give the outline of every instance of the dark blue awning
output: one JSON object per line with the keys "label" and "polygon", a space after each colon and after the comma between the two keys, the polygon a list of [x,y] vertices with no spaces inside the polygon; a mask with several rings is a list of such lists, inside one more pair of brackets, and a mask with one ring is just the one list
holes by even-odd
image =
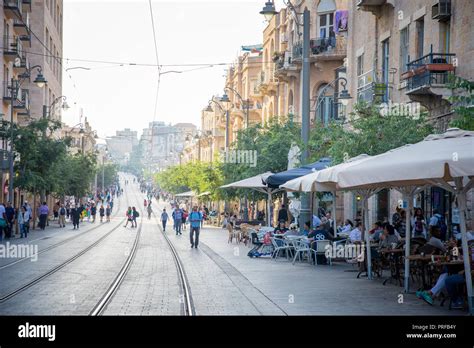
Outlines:
{"label": "dark blue awning", "polygon": [[302,167],[292,169],[282,172],[274,174],[268,177],[266,181],[268,187],[273,188],[277,188],[288,181],[311,173],[315,171],[321,170],[331,166],[331,158],[322,158],[316,162],[302,166]]}

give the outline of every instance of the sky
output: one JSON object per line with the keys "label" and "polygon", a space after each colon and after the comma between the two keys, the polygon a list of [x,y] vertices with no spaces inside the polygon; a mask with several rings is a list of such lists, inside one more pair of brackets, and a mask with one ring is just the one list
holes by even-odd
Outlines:
{"label": "sky", "polygon": [[[139,135],[154,120],[167,123],[190,122],[200,126],[201,110],[206,107],[209,99],[214,95],[222,95],[224,85],[226,66],[218,66],[179,73],[162,74],[156,115],[155,110],[155,98],[157,87],[158,71],[156,66],[133,66],[128,63],[156,64],[156,58],[150,9],[148,0],[64,0],[63,63],[63,78],[63,93],[72,109],[63,113],[63,122],[73,125],[84,120],[81,116],[86,117],[93,129],[97,130],[99,137],[113,136],[116,130],[127,128],[137,130]],[[159,63],[163,72],[171,70],[180,71],[196,69],[192,66],[164,66],[169,65],[233,63],[239,54],[241,46],[263,43],[264,16],[259,14],[264,4],[265,0],[151,0],[156,31]],[[102,62],[85,62],[79,60],[89,60]]]}

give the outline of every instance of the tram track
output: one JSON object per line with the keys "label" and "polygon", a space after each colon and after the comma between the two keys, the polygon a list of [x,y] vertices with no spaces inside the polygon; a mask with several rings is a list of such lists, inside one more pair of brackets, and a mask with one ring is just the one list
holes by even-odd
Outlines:
{"label": "tram track", "polygon": [[[93,243],[88,246],[51,269],[12,291],[3,295],[0,295],[0,304],[4,303],[14,297],[37,284],[60,270],[82,256],[105,240],[108,237],[121,226],[125,219],[123,219],[108,232],[101,237]],[[94,229],[104,225],[99,225],[93,228]],[[125,197],[129,197],[126,191],[125,193]],[[67,241],[64,241],[59,243],[63,244]],[[76,238],[81,235],[71,237]],[[92,231],[92,229],[86,232],[87,233]],[[29,258],[24,258],[20,260],[28,259]],[[66,240],[70,241],[71,239]],[[48,249],[51,250],[52,248]]]}

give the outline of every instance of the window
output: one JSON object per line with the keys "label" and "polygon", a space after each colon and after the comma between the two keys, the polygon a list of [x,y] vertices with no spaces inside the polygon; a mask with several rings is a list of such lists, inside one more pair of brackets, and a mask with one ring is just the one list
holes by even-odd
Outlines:
{"label": "window", "polygon": [[382,81],[385,85],[385,92],[382,99],[383,102],[388,102],[389,97],[388,93],[389,73],[389,56],[390,52],[389,45],[389,39],[387,39],[382,42]]}
{"label": "window", "polygon": [[407,27],[401,30],[400,33],[400,70],[401,72],[405,72],[407,68],[407,64],[409,63],[409,28],[407,25]]}
{"label": "window", "polygon": [[333,37],[335,36],[334,31],[334,13],[326,13],[328,14],[323,14],[319,16],[319,37],[322,38],[326,38]]}
{"label": "window", "polygon": [[362,53],[361,55],[357,57],[357,76],[361,76],[364,72],[364,54]]}
{"label": "window", "polygon": [[422,16],[422,18],[416,21],[416,58],[419,58],[423,56],[424,48],[424,19]]}
{"label": "window", "polygon": [[3,47],[6,49],[10,48],[9,47],[9,26],[6,20],[4,20],[4,41]]}
{"label": "window", "polygon": [[49,38],[49,43],[50,41],[48,56],[49,54],[50,66],[52,67],[54,63],[53,58],[54,60],[53,55],[54,54],[53,47],[53,41],[51,35]]}
{"label": "window", "polygon": [[440,22],[440,49],[441,53],[450,53],[450,23],[449,21],[447,22]]}
{"label": "window", "polygon": [[[334,89],[331,87],[327,87],[327,84],[322,84],[324,85],[320,86],[315,96],[317,105],[316,114],[316,122],[320,122],[323,126],[327,126],[332,119],[334,119]],[[325,89],[324,94],[320,93]]]}

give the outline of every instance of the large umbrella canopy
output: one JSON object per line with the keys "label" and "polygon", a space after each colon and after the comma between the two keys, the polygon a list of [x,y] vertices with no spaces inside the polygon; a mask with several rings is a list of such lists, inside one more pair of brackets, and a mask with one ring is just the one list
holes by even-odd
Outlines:
{"label": "large umbrella canopy", "polygon": [[269,176],[274,174],[271,172],[267,172],[245,179],[236,182],[221,186],[221,188],[251,189],[268,194],[267,195],[267,223],[269,227],[271,225],[271,221],[270,217],[271,213],[271,209],[270,209],[272,197],[272,193],[279,191],[281,189],[270,188],[265,182]]}
{"label": "large umbrella canopy", "polygon": [[[345,189],[380,187],[394,187],[400,189],[408,203],[407,224],[406,255],[409,256],[410,232],[410,216],[413,206],[413,198],[417,188],[426,185],[434,185],[439,186],[455,194],[458,200],[460,215],[460,223],[466,282],[470,312],[474,315],[473,304],[474,300],[472,287],[471,270],[466,230],[466,196],[468,191],[474,187],[474,132],[453,128],[442,134],[431,135],[418,143],[401,147],[371,158],[363,162],[353,166],[340,173],[339,177],[338,186]],[[405,264],[405,288],[408,292],[409,272],[409,261],[406,256]]]}
{"label": "large umbrella canopy", "polygon": [[268,187],[265,183],[265,180],[270,176],[274,174],[271,172],[267,172],[262,174],[261,174],[245,179],[236,182],[221,186],[221,188],[243,188],[254,189],[260,191],[267,192]]}
{"label": "large umbrella canopy", "polygon": [[452,178],[474,176],[474,132],[460,130],[454,127],[443,134],[430,135],[421,142],[404,146],[373,157],[366,161],[360,162],[339,173],[338,187],[345,188],[376,186],[383,185],[387,187],[426,185],[430,179],[434,180],[453,181]]}
{"label": "large umbrella canopy", "polygon": [[196,195],[196,193],[192,191],[187,191],[189,192],[179,193],[181,194],[176,194],[175,197],[195,197]]}
{"label": "large umbrella canopy", "polygon": [[339,173],[352,166],[366,160],[372,156],[363,154],[331,167],[317,171],[311,173],[291,180],[280,186],[290,191],[311,192],[319,191],[320,192],[332,192],[336,191]]}
{"label": "large umbrella canopy", "polygon": [[267,178],[266,182],[268,186],[273,188],[277,188],[289,181],[320,170],[327,168],[331,165],[331,160],[328,158],[322,158],[316,162],[302,166],[302,167],[292,169],[275,174],[272,175]]}

